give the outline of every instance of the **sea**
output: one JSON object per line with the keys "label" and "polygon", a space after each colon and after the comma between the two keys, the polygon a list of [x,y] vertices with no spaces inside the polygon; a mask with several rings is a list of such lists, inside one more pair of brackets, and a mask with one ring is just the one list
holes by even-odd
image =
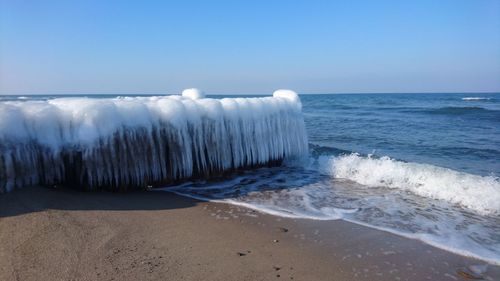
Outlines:
{"label": "sea", "polygon": [[[458,254],[474,257],[500,266],[500,93],[434,94],[392,94],[337,94],[301,95],[302,109],[309,142],[309,155],[301,159],[288,159],[279,167],[246,170],[218,180],[189,182],[161,189],[188,197],[243,206],[276,216],[312,220],[343,220],[418,240]],[[46,99],[61,96],[2,96],[0,100],[18,99]],[[210,96],[217,99],[229,96]],[[104,95],[91,97],[111,97]]]}

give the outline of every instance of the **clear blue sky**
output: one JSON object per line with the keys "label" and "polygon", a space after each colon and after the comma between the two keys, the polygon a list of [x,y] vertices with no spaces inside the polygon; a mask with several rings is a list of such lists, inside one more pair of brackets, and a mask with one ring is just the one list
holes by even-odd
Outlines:
{"label": "clear blue sky", "polygon": [[500,0],[332,1],[217,1],[116,1],[86,0],[78,1],[0,0],[0,94],[53,94],[102,93],[143,94],[174,93],[188,87],[198,87],[210,93],[268,93],[278,88],[290,88],[302,93],[373,92],[469,92],[500,91]]}

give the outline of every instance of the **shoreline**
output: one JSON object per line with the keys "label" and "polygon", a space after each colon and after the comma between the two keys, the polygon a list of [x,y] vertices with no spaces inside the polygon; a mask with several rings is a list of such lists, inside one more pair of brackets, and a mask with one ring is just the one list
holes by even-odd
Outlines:
{"label": "shoreline", "polygon": [[[452,253],[409,238],[342,220],[324,221],[278,217],[235,205],[201,201],[167,192],[132,192],[126,193],[92,192],[31,187],[0,195],[0,280],[202,280],[414,280],[467,280],[467,274],[476,274],[470,269],[484,268],[486,262]],[[500,266],[488,264],[480,276],[485,280],[500,280]]]}
{"label": "shoreline", "polygon": [[472,253],[465,251],[452,248],[448,248],[438,243],[431,241],[427,241],[417,235],[401,232],[388,228],[374,226],[360,221],[346,219],[342,217],[334,219],[320,219],[313,217],[290,215],[276,211],[272,211],[256,207],[250,204],[240,202],[219,200],[208,200],[201,197],[186,195],[173,191],[168,191],[168,188],[161,189],[161,188],[157,191],[170,192],[182,197],[186,197],[192,199],[204,202],[209,202],[219,204],[225,204],[253,210],[263,214],[281,218],[296,220],[311,220],[320,222],[340,220],[357,225],[394,235],[402,237],[407,239],[416,240],[432,247],[457,255],[477,260],[493,266],[500,266],[498,261],[480,257]]}

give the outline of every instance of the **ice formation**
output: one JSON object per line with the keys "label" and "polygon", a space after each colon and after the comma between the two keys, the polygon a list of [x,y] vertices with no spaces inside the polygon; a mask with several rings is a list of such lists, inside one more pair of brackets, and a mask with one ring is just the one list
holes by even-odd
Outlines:
{"label": "ice formation", "polygon": [[103,188],[122,189],[168,183],[191,177],[206,177],[230,170],[278,162],[286,158],[302,157],[307,154],[307,138],[298,95],[291,91],[277,90],[273,97],[251,98],[229,98],[217,99],[205,98],[202,92],[196,89],[187,89],[180,96],[128,97],[107,99],[87,98],[59,98],[46,100],[0,101],[0,193],[18,187],[40,184],[44,185],[63,184],[79,186],[88,189]]}
{"label": "ice formation", "polygon": [[203,92],[198,89],[194,88],[188,88],[190,89],[186,89],[182,92],[182,96],[188,98],[194,99],[198,99],[205,98],[205,94]]}

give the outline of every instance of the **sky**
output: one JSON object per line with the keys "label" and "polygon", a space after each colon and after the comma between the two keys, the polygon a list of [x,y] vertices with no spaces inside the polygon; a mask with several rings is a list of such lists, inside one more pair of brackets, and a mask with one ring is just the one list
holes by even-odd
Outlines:
{"label": "sky", "polygon": [[356,1],[313,0],[191,1],[181,1],[21,0],[0,0],[0,94],[173,94],[185,88],[196,87],[213,94],[268,94],[278,88],[287,88],[302,93],[500,92],[500,0],[480,0]]}

